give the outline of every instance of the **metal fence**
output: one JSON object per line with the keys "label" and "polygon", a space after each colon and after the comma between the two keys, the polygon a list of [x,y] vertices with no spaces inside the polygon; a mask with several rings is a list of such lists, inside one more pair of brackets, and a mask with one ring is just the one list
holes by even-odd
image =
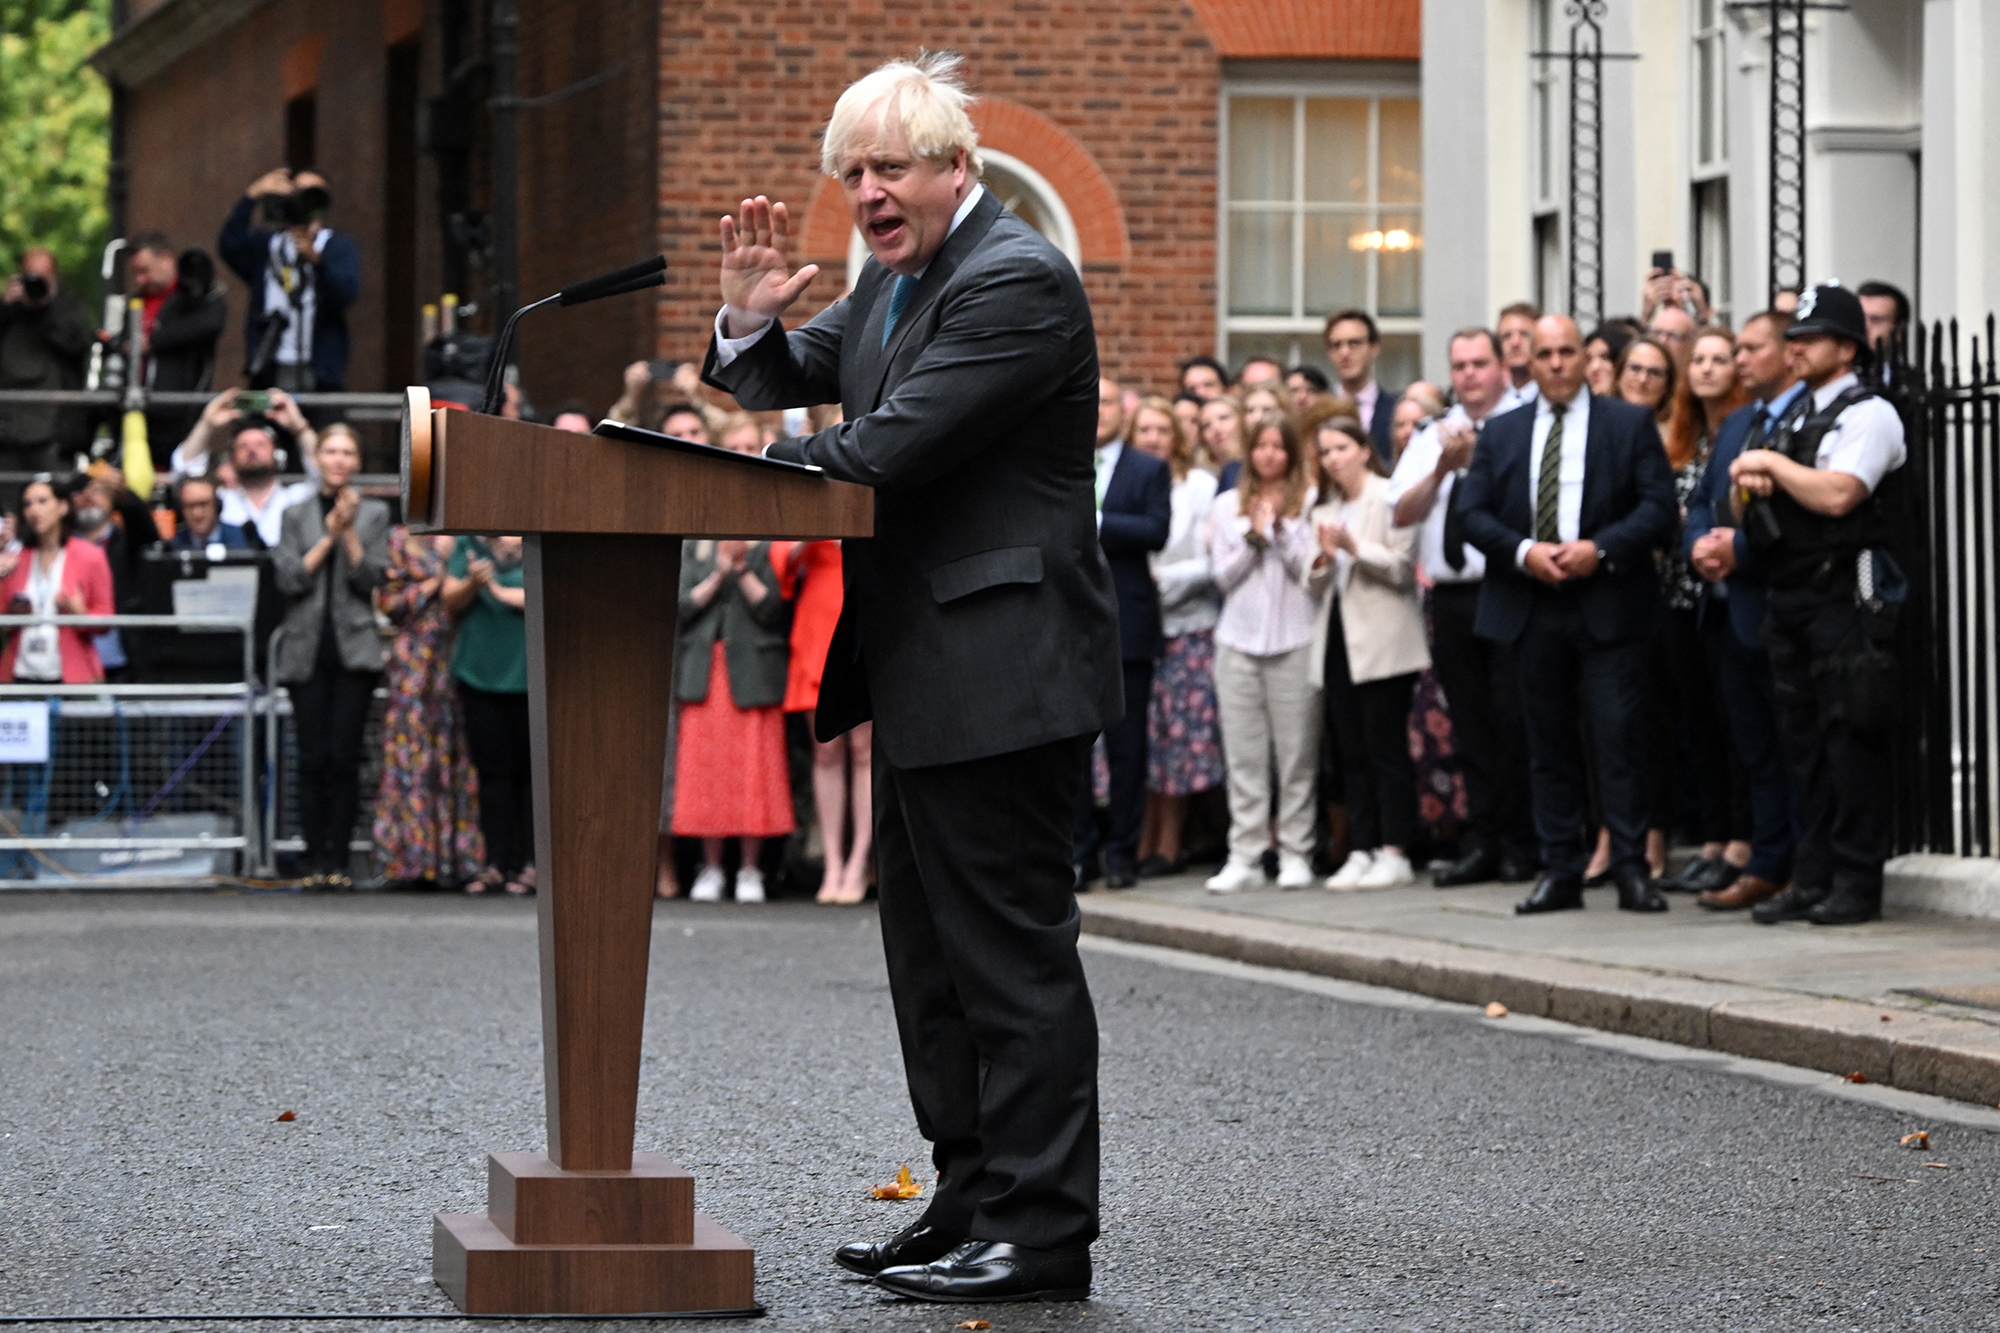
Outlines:
{"label": "metal fence", "polygon": [[1904,414],[1910,455],[1898,487],[1902,540],[1897,552],[1912,587],[1900,624],[1904,709],[1888,785],[1895,810],[1895,849],[1990,857],[2000,850],[2000,641],[1996,641],[1996,540],[2000,540],[2000,373],[1996,373],[1996,318],[1988,314],[1983,335],[1962,339],[1958,322],[1916,329],[1914,342],[1889,360],[1889,392]]}

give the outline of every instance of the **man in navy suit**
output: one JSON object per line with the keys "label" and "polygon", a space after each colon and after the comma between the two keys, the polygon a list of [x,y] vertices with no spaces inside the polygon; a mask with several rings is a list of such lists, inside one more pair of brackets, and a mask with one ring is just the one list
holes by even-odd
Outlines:
{"label": "man in navy suit", "polygon": [[1375,369],[1382,348],[1379,329],[1373,316],[1356,308],[1335,312],[1325,323],[1323,334],[1329,360],[1340,380],[1340,393],[1355,400],[1359,418],[1367,427],[1373,446],[1386,467],[1393,468],[1396,461],[1392,433],[1394,414],[1402,391],[1387,392],[1376,382]]}
{"label": "man in navy suit", "polygon": [[1536,323],[1532,356],[1539,400],[1491,421],[1460,489],[1465,535],[1488,559],[1474,628],[1480,636],[1515,645],[1530,752],[1534,815],[1545,872],[1517,913],[1580,908],[1586,859],[1584,777],[1576,711],[1580,691],[1595,739],[1601,804],[1611,837],[1620,909],[1647,912],[1667,909],[1648,873],[1644,850],[1647,804],[1640,757],[1645,655],[1660,605],[1653,550],[1671,537],[1678,512],[1671,473],[1652,413],[1643,408],[1590,394],[1584,386],[1582,339],[1573,319],[1548,315]]}
{"label": "man in navy suit", "polygon": [[1681,547],[1694,569],[1708,581],[1699,611],[1701,628],[1715,666],[1734,746],[1751,785],[1752,857],[1740,873],[1700,888],[1699,903],[1717,910],[1738,910],[1778,896],[1791,877],[1800,813],[1797,790],[1787,759],[1770,661],[1761,632],[1766,602],[1766,582],[1737,519],[1729,477],[1731,463],[1747,448],[1763,447],[1804,389],[1791,366],[1782,332],[1791,318],[1771,310],[1746,320],[1737,341],[1736,360],[1740,381],[1756,400],[1723,419],[1701,483],[1689,500]]}
{"label": "man in navy suit", "polygon": [[1136,854],[1144,815],[1147,762],[1147,719],[1154,663],[1164,649],[1160,604],[1147,557],[1165,545],[1171,524],[1171,471],[1165,463],[1124,443],[1125,419],[1121,387],[1108,378],[1100,380],[1095,464],[1099,538],[1116,590],[1125,703],[1123,716],[1104,730],[1110,778],[1109,804],[1101,827],[1088,779],[1079,794],[1076,858],[1078,888],[1093,879],[1100,847],[1106,887],[1117,889],[1136,885]]}

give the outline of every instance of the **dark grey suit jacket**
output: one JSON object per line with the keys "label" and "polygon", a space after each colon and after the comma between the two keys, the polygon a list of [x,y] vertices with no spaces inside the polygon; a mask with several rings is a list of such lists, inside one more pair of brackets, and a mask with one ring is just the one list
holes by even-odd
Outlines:
{"label": "dark grey suit jacket", "polygon": [[723,368],[711,346],[703,377],[753,411],[840,401],[846,420],[826,431],[773,445],[771,456],[821,466],[829,476],[877,489],[875,536],[843,543],[846,602],[829,650],[815,724],[825,740],[872,716],[882,752],[900,769],[983,758],[1100,730],[1124,707],[1114,592],[1096,532],[1093,459],[1099,375],[1093,322],[1080,281],[1065,257],[987,192],[932,260],[884,347],[882,334],[893,275],[869,258],[854,291],[790,334],[776,326]]}

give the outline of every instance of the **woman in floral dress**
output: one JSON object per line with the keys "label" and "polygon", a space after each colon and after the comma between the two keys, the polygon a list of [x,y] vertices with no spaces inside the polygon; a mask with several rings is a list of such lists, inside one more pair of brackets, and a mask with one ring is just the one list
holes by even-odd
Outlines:
{"label": "woman in floral dress", "polygon": [[486,855],[478,822],[477,781],[468,756],[451,669],[455,624],[439,596],[453,537],[416,537],[400,526],[391,535],[388,571],[378,594],[380,609],[399,627],[383,680],[388,695],[383,721],[383,762],[374,829],[378,868],[385,880],[448,886],[477,881]]}

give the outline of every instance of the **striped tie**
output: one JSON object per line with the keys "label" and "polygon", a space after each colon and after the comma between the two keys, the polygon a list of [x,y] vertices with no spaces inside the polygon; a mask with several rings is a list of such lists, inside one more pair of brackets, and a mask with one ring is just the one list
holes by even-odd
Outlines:
{"label": "striped tie", "polygon": [[1558,512],[1564,415],[1563,409],[1552,404],[1551,422],[1544,445],[1538,482],[1535,519],[1535,535],[1538,542],[1560,543]]}

